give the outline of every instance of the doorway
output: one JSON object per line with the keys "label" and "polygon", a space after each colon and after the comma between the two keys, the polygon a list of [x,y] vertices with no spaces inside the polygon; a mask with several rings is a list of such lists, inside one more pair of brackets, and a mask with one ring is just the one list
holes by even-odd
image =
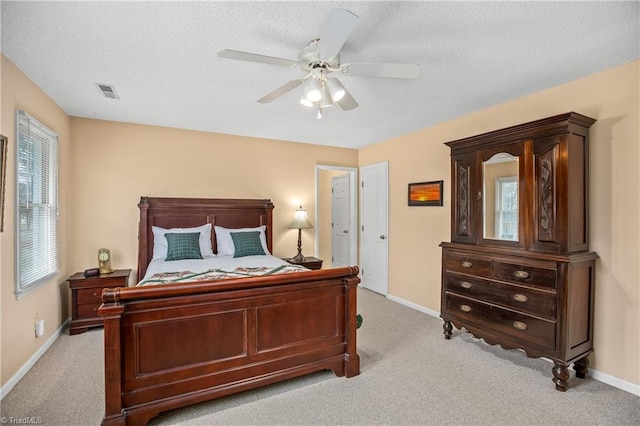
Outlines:
{"label": "doorway", "polygon": [[332,256],[333,246],[332,242],[333,234],[332,230],[333,202],[332,191],[333,177],[343,176],[347,181],[348,194],[345,208],[348,208],[348,223],[344,224],[347,238],[343,241],[347,251],[342,257],[350,267],[357,265],[357,168],[325,165],[316,165],[316,192],[315,215],[317,223],[315,229],[315,255],[323,260],[323,268],[332,267]]}

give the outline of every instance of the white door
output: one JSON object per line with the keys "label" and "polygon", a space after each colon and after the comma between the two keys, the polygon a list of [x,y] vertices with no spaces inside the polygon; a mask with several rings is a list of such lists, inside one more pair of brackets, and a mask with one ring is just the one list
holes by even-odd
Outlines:
{"label": "white door", "polygon": [[350,241],[349,237],[350,227],[350,178],[349,174],[333,177],[332,178],[332,267],[350,266]]}
{"label": "white door", "polygon": [[362,203],[361,224],[361,278],[363,287],[386,296],[388,292],[388,162],[362,167],[361,170],[361,197]]}

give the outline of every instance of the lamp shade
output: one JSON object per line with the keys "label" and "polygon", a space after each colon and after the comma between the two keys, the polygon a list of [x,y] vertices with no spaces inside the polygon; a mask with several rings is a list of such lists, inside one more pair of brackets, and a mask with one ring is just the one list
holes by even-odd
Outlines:
{"label": "lamp shade", "polygon": [[300,105],[301,105],[306,108],[310,108],[313,107],[314,104],[303,95],[300,99],[299,101]]}
{"label": "lamp shade", "polygon": [[319,102],[319,107],[320,109],[325,108],[332,106],[333,106],[332,98],[331,98],[327,89],[326,84],[322,84],[322,97]]}
{"label": "lamp shade", "polygon": [[293,220],[289,226],[289,228],[294,229],[304,229],[313,228],[313,227],[307,216],[307,211],[302,209],[300,206],[300,209],[295,212],[295,215]]}
{"label": "lamp shade", "polygon": [[326,81],[326,85],[330,95],[333,102],[337,102],[341,100],[344,96],[346,92],[345,88],[340,82],[340,81],[335,78],[330,78]]}
{"label": "lamp shade", "polygon": [[321,85],[320,81],[312,77],[307,84],[306,89],[305,87],[304,95],[309,101],[314,102],[318,102],[321,98],[322,94],[321,93]]}

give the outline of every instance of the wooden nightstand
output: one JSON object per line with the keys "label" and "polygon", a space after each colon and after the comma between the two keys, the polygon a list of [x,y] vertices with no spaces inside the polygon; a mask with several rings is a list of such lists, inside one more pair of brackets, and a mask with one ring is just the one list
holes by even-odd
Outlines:
{"label": "wooden nightstand", "polygon": [[124,270],[115,270],[113,273],[85,278],[83,272],[77,273],[68,278],[72,295],[72,319],[69,331],[70,335],[80,334],[93,327],[103,326],[103,318],[96,312],[101,303],[101,295],[104,288],[124,287],[128,285],[128,280],[131,269]]}
{"label": "wooden nightstand", "polygon": [[297,262],[292,258],[284,258],[282,259],[292,264],[300,265],[305,267],[309,269],[316,270],[321,269],[323,260],[313,257],[305,257],[301,262]]}

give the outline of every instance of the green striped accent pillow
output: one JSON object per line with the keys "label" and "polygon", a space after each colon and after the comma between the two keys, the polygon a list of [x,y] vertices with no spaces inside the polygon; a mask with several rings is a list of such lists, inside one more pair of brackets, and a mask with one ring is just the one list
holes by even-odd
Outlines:
{"label": "green striped accent pillow", "polygon": [[187,259],[202,259],[199,243],[200,233],[166,233],[164,234],[168,244],[166,261],[182,260]]}
{"label": "green striped accent pillow", "polygon": [[250,231],[248,232],[230,232],[234,246],[234,258],[256,255],[265,255],[265,253],[260,240],[260,231]]}

